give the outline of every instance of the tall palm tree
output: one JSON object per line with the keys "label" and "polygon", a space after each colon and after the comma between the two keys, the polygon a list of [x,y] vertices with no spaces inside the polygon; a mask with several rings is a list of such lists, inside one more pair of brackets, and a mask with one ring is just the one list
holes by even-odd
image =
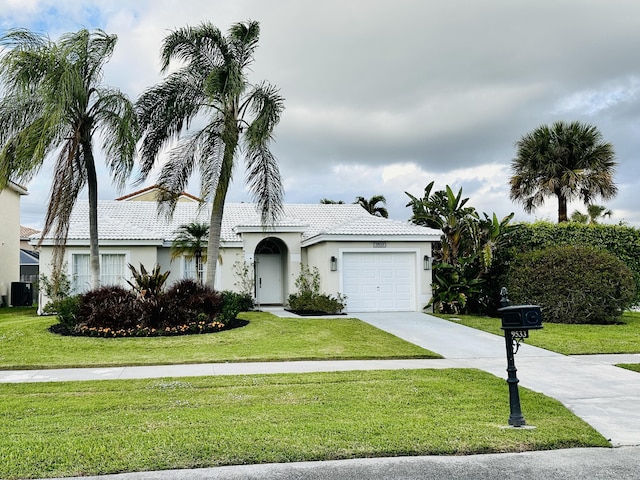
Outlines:
{"label": "tall palm tree", "polygon": [[40,241],[53,229],[55,241],[53,265],[55,275],[60,272],[69,224],[69,218],[78,196],[84,187],[88,187],[91,287],[98,287],[100,275],[98,240],[97,191],[98,186],[93,142],[95,133],[102,133],[102,149],[115,183],[123,188],[132,168],[139,134],[136,115],[132,102],[119,90],[101,84],[103,66],[110,59],[118,38],[101,30],[88,31],[84,29],[61,36],[57,43],[25,29],[16,29],[0,37],[0,44],[6,49],[0,60],[0,74],[4,90],[0,103],[0,188],[4,187],[10,176],[26,183],[38,172],[49,155],[56,155],[50,199]]}
{"label": "tall palm tree", "polygon": [[183,256],[187,259],[195,259],[195,266],[198,283],[202,283],[202,264],[206,262],[207,256],[206,248],[209,231],[209,224],[200,222],[192,222],[190,223],[181,225],[176,232],[176,236],[172,243],[171,250],[171,258],[174,259]]}
{"label": "tall palm tree", "polygon": [[578,198],[588,205],[596,196],[607,200],[617,194],[617,187],[613,181],[616,166],[614,150],[611,144],[604,141],[602,135],[596,127],[578,122],[556,122],[551,126],[543,125],[525,135],[516,143],[517,153],[512,162],[513,175],[510,180],[510,198],[523,203],[525,211],[530,213],[544,203],[545,197],[554,196],[558,198],[558,223],[567,221],[567,202]]}
{"label": "tall palm tree", "polygon": [[[180,192],[184,190],[194,170],[200,170],[201,198],[211,202],[210,234],[208,244],[208,258],[218,258],[224,204],[236,161],[240,151],[244,153],[247,171],[246,181],[261,212],[263,224],[273,223],[282,210],[283,189],[277,161],[268,147],[283,109],[283,99],[276,88],[265,82],[255,85],[249,84],[246,74],[258,44],[260,30],[258,21],[233,24],[226,36],[210,23],[203,23],[196,27],[186,27],[172,32],[165,38],[161,52],[162,72],[166,73],[172,60],[179,62],[179,67],[158,84],[145,91],[136,103],[143,134],[141,172],[140,180],[144,180],[156,164],[160,151],[172,141],[179,140],[178,144],[170,150],[167,161],[162,168],[157,183],[168,192]],[[161,199],[161,209],[170,215],[175,208],[178,196],[174,194]],[[213,287],[215,278],[215,262],[207,270],[206,284]],[[197,129],[188,129],[197,117],[204,117],[204,127]]]}
{"label": "tall palm tree", "polygon": [[356,197],[355,204],[359,204],[373,216],[378,216],[384,218],[388,218],[388,212],[386,208],[382,206],[378,206],[379,203],[386,204],[386,198],[382,195],[374,195],[368,200],[364,197],[360,196]]}

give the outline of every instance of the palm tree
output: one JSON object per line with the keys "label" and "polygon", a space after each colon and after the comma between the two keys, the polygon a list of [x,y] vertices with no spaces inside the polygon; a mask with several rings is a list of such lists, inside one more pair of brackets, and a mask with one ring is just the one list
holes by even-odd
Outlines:
{"label": "palm tree", "polygon": [[128,98],[118,90],[101,84],[103,66],[110,59],[118,38],[101,30],[88,31],[84,29],[61,36],[57,43],[25,29],[16,29],[0,37],[0,44],[7,49],[0,60],[0,73],[5,93],[0,102],[0,190],[11,177],[26,183],[39,171],[47,157],[55,152],[56,158],[49,204],[40,241],[54,228],[55,244],[53,266],[54,276],[61,271],[70,215],[80,192],[87,185],[89,204],[90,265],[92,288],[99,285],[100,272],[98,242],[97,195],[97,177],[93,141],[96,132],[102,133],[102,149],[116,185],[123,188],[132,168],[139,134],[134,107]]}
{"label": "palm tree", "polygon": [[320,204],[344,204],[345,202],[341,200],[334,200],[326,198],[324,198],[320,200]]}
{"label": "palm tree", "polygon": [[206,248],[209,231],[209,224],[200,222],[192,222],[190,223],[181,225],[176,232],[176,236],[172,243],[171,250],[171,258],[174,259],[183,256],[188,260],[195,259],[195,266],[198,283],[202,283],[202,264],[206,263],[207,255]]}
{"label": "palm tree", "polygon": [[[261,213],[263,224],[273,223],[282,211],[283,188],[277,162],[268,146],[283,109],[283,99],[276,88],[265,82],[255,85],[250,85],[245,75],[253,60],[260,33],[258,21],[233,24],[226,36],[210,23],[203,23],[196,27],[186,27],[170,33],[164,40],[161,54],[162,72],[166,73],[172,60],[179,62],[179,67],[158,84],[145,91],[137,101],[137,108],[143,133],[141,169],[140,181],[144,180],[156,164],[160,151],[172,141],[179,140],[177,145],[170,150],[167,161],[161,170],[157,184],[168,192],[180,192],[184,190],[194,170],[200,170],[201,198],[211,202],[210,232],[207,249],[208,258],[218,258],[224,205],[237,157],[241,149],[245,156],[247,172],[246,180]],[[174,193],[160,200],[160,208],[170,215],[175,208],[178,196]],[[206,285],[213,287],[215,278],[215,262],[207,270]],[[198,116],[204,117],[204,127],[192,130],[188,129]]]}
{"label": "palm tree", "polygon": [[386,198],[382,195],[374,195],[368,200],[364,197],[360,196],[356,197],[356,201],[354,203],[360,205],[372,215],[377,216],[384,218],[388,218],[388,212],[386,208],[382,206],[378,206],[378,203],[386,204]]}
{"label": "palm tree", "polygon": [[522,137],[516,144],[517,153],[512,163],[513,175],[510,180],[511,189],[510,194],[511,199],[522,202],[527,213],[542,205],[546,196],[556,196],[558,200],[558,223],[567,221],[567,202],[579,198],[587,205],[596,197],[607,199],[614,197],[618,190],[613,180],[616,165],[613,147],[610,143],[604,142],[602,135],[596,127],[578,122],[556,122],[551,127],[543,125]]}
{"label": "palm tree", "polygon": [[613,215],[613,211],[603,206],[599,205],[591,204],[587,204],[587,213],[585,214],[577,210],[572,213],[571,217],[571,221],[578,223],[589,224],[598,224],[598,220],[601,218],[610,217]]}

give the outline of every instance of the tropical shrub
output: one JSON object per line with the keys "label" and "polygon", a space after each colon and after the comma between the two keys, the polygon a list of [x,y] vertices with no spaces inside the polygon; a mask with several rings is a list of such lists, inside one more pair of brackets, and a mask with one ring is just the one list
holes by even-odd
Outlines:
{"label": "tropical shrub", "polygon": [[445,262],[434,264],[433,269],[433,295],[428,305],[433,307],[435,313],[440,313],[453,314],[466,313],[468,310],[468,304],[478,297],[483,282],[482,279],[469,275],[465,272],[467,264],[464,258],[460,263],[453,265]]}
{"label": "tropical shrub", "polygon": [[239,313],[253,310],[255,306],[253,298],[249,293],[239,293],[227,290],[222,292],[223,299],[223,303],[221,315],[221,320],[224,324],[234,320]]}
{"label": "tropical shrub", "polygon": [[46,296],[50,301],[43,307],[43,313],[48,314],[58,313],[60,308],[66,308],[60,305],[60,302],[64,302],[69,296],[71,292],[71,282],[66,274],[66,264],[64,264],[60,270],[53,269],[53,273],[50,279],[45,274],[41,274],[39,280],[39,286],[44,292]]}
{"label": "tropical shrub", "polygon": [[510,267],[507,277],[507,286],[512,304],[531,304],[540,305],[543,309],[543,321],[557,323],[607,324],[618,322],[624,309],[632,305],[636,296],[636,285],[632,274],[622,261],[611,254],[589,247],[558,246],[525,253],[518,256]]}
{"label": "tropical shrub", "polygon": [[307,265],[302,265],[300,275],[295,279],[295,284],[298,290],[296,293],[289,295],[287,303],[290,310],[303,313],[319,313],[336,314],[340,313],[344,310],[345,306],[346,297],[338,293],[337,296],[320,293],[320,276],[317,267],[310,269]]}
{"label": "tropical shrub", "polygon": [[175,335],[216,332],[225,328],[235,319],[241,308],[248,304],[244,295],[219,293],[192,280],[180,280],[173,285],[165,292],[156,291],[154,295],[142,294],[139,289],[129,290],[119,286],[106,286],[95,289],[78,296],[68,297],[59,303],[58,319],[60,323],[51,329],[56,332],[67,334],[109,337]]}
{"label": "tropical shrub", "polygon": [[171,271],[161,272],[160,269],[160,265],[156,264],[154,268],[151,272],[147,271],[143,264],[140,264],[140,272],[133,265],[127,264],[132,274],[133,282],[127,280],[127,282],[140,297],[145,298],[157,297],[163,292],[164,286]]}

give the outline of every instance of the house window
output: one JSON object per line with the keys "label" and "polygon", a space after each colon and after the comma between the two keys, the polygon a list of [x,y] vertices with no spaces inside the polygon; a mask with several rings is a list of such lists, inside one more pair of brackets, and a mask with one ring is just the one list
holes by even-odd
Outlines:
{"label": "house window", "polygon": [[72,254],[72,291],[76,293],[84,293],[90,289],[90,279],[89,258],[89,254]]}
{"label": "house window", "polygon": [[[124,282],[126,259],[126,254],[100,254],[100,260],[101,274],[100,281],[101,285],[122,285]],[[89,254],[72,254],[72,288],[74,293],[82,293],[91,289],[91,278],[89,260]]]}
{"label": "house window", "polygon": [[122,285],[125,274],[125,254],[103,254],[100,259],[101,267],[101,278],[100,280],[102,285]]}
{"label": "house window", "polygon": [[199,269],[200,279],[204,279],[205,273],[204,262],[200,258],[197,262],[195,257],[189,258],[183,257],[183,277],[185,278],[197,280],[198,278],[197,271]]}

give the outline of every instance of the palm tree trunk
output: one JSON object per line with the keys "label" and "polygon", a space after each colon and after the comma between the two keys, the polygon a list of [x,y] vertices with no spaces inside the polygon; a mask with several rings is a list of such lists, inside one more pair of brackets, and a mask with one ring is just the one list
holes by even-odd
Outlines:
{"label": "palm tree trunk", "polygon": [[91,282],[91,288],[96,290],[100,285],[100,272],[99,251],[98,228],[98,220],[97,177],[94,158],[90,141],[83,141],[83,147],[84,155],[87,172],[87,178],[89,209],[89,255]]}
{"label": "palm tree trunk", "polygon": [[207,247],[207,269],[205,285],[213,290],[215,286],[215,281],[217,261],[219,254],[221,231],[222,220],[224,209],[224,202],[220,202],[217,206],[215,200],[211,209],[209,236]]}
{"label": "palm tree trunk", "polygon": [[561,193],[557,193],[558,203],[558,223],[568,222],[567,209],[567,200],[565,195]]}

